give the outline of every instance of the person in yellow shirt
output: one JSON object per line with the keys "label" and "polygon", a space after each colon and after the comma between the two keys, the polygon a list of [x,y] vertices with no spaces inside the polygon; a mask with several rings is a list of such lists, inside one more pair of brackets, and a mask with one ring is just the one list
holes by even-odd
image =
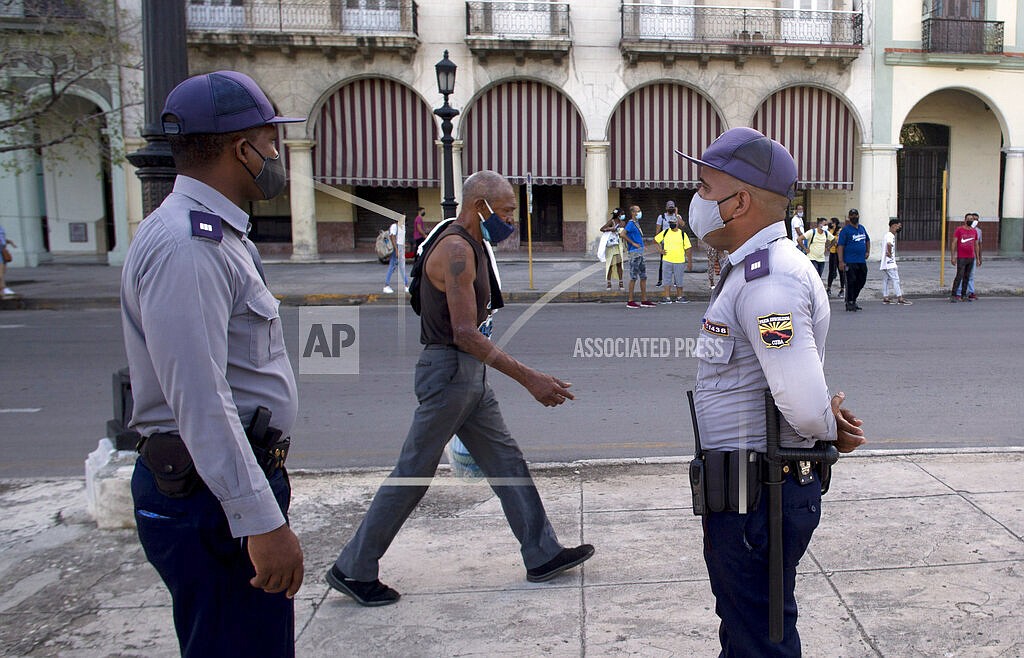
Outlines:
{"label": "person in yellow shirt", "polygon": [[[661,303],[665,304],[676,303],[688,303],[683,290],[684,265],[690,256],[692,246],[689,238],[679,225],[678,215],[673,215],[668,223],[668,228],[657,234],[654,239],[660,254],[662,254],[663,268],[664,299]],[[677,291],[677,297],[673,300],[671,292],[674,285]]]}
{"label": "person in yellow shirt", "polygon": [[827,259],[826,252],[832,245],[833,238],[830,232],[827,231],[826,226],[827,220],[823,217],[818,217],[816,228],[811,229],[802,234],[802,238],[806,246],[805,253],[811,261],[820,277],[822,275]]}

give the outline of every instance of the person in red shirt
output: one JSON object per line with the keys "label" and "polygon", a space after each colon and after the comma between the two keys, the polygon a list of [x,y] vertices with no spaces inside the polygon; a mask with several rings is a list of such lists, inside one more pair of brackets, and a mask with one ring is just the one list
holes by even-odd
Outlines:
{"label": "person in red shirt", "polygon": [[950,247],[952,264],[958,267],[951,292],[950,302],[954,303],[965,299],[970,302],[967,291],[970,276],[976,263],[980,265],[980,247],[977,231],[970,225],[973,213],[966,213],[964,223],[954,231]]}
{"label": "person in red shirt", "polygon": [[425,208],[419,206],[413,225],[413,252],[415,255],[420,246],[425,239],[427,234],[424,223],[425,214]]}

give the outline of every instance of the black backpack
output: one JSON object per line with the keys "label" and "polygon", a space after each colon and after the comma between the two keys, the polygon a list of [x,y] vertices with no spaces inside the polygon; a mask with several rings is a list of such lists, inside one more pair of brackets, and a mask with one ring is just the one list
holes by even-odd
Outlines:
{"label": "black backpack", "polygon": [[[417,315],[421,315],[421,285],[424,274],[423,268],[427,255],[440,236],[455,220],[451,218],[441,222],[436,226],[431,231],[417,252],[415,260],[409,273],[410,281],[409,287],[410,299],[410,304],[413,310]],[[488,271],[491,296],[491,311],[504,307],[503,298],[494,272],[488,259]]]}

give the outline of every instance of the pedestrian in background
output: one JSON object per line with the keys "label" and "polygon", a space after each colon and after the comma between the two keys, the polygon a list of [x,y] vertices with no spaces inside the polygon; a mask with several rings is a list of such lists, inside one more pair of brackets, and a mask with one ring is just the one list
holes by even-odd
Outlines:
{"label": "pedestrian in background", "polygon": [[250,203],[279,196],[287,184],[277,145],[279,124],[305,120],[277,116],[271,101],[251,78],[231,70],[187,78],[169,93],[161,118],[178,173],[171,194],[142,222],[128,249],[121,279],[122,323],[134,405],[130,426],[143,437],[131,484],[138,535],[147,556],[170,591],[176,632],[182,656],[294,656],[294,596],[303,582],[302,548],[286,521],[291,491],[284,465],[289,433],[297,414],[297,388],[286,349],[278,302],[267,287],[258,250],[248,238]]}
{"label": "pedestrian in background", "polygon": [[[684,265],[690,258],[692,246],[688,236],[680,227],[675,214],[666,224],[666,228],[656,235],[654,240],[664,263],[664,269],[667,275],[663,303],[668,304],[673,302],[683,304],[688,303],[683,288]],[[672,299],[672,291],[673,285],[676,289],[676,298]]]}
{"label": "pedestrian in background", "polygon": [[818,273],[819,277],[822,275],[826,260],[826,251],[831,245],[832,238],[830,234],[826,229],[826,219],[821,217],[817,219],[816,227],[802,234],[801,238],[806,246],[806,253]]}
{"label": "pedestrian in background", "polygon": [[795,593],[797,567],[820,520],[822,489],[816,476],[805,480],[796,467],[786,469],[782,484],[783,606],[783,637],[779,644],[769,640],[769,497],[765,490],[766,415],[765,390],[769,388],[775,399],[783,448],[809,448],[818,441],[834,443],[839,452],[849,452],[865,442],[859,421],[842,405],[844,394],[830,395],[822,367],[830,315],[829,300],[817,274],[789,240],[782,219],[796,179],[796,164],[782,145],[749,128],[735,128],[721,135],[698,159],[684,156],[699,166],[700,186],[690,205],[689,223],[699,239],[731,253],[703,318],[697,350],[699,357],[694,397],[704,468],[694,498],[708,502],[702,516],[704,557],[720,623],[721,657],[801,656]]}
{"label": "pedestrian in background", "polygon": [[790,223],[791,231],[790,235],[794,242],[801,251],[807,251],[803,239],[803,235],[805,232],[803,219],[804,217],[804,206],[798,203]]}
{"label": "pedestrian in background", "polygon": [[[648,301],[646,290],[647,277],[646,264],[644,253],[645,246],[643,234],[638,222],[642,216],[639,207],[634,205],[629,208],[629,217],[624,228],[620,229],[619,234],[626,244],[626,255],[630,278],[628,289],[628,300],[626,305],[628,309],[655,307],[655,303]],[[639,279],[641,302],[634,301],[634,290]]]}
{"label": "pedestrian in background", "polygon": [[390,284],[391,278],[396,269],[400,272],[404,284],[405,292],[409,292],[409,281],[406,270],[406,254],[405,249],[406,231],[404,220],[393,222],[389,228],[389,233],[393,247],[390,258],[389,265],[383,290],[384,293],[393,293],[394,291]]}
{"label": "pedestrian in background", "polygon": [[424,223],[426,211],[422,206],[417,209],[417,214],[414,219],[413,230],[413,250],[414,254],[418,252],[420,246],[425,239],[427,234]]}
{"label": "pedestrian in background", "polygon": [[837,275],[840,282],[839,296],[843,296],[845,291],[845,272],[839,269],[838,264],[837,243],[838,245],[838,235],[840,231],[840,226],[838,218],[832,217],[829,223],[830,242],[829,253],[829,270],[826,289],[828,294],[831,295],[831,287]]}
{"label": "pedestrian in background", "polygon": [[14,242],[8,239],[2,226],[0,226],[0,254],[3,254],[0,258],[0,292],[4,296],[12,296],[16,293],[6,285],[6,276],[7,264],[13,259],[8,248],[17,246]]}
{"label": "pedestrian in background", "polygon": [[[656,235],[668,229],[669,223],[678,217],[676,205],[673,200],[669,200],[666,204],[665,211],[657,218],[656,225]],[[658,280],[656,284],[657,288],[663,285],[663,253],[659,258]]]}
{"label": "pedestrian in background", "polygon": [[950,302],[958,302],[965,298],[969,302],[974,301],[968,296],[967,287],[969,278],[976,264],[980,266],[981,260],[980,246],[977,230],[970,225],[975,217],[974,213],[966,213],[963,224],[956,229],[951,239],[950,249],[952,264],[957,267],[956,274],[951,292]]}
{"label": "pedestrian in background", "polygon": [[599,254],[603,254],[606,268],[606,290],[610,290],[612,286],[611,281],[613,277],[618,279],[618,287],[621,291],[624,287],[623,280],[623,256],[622,239],[619,235],[619,230],[624,227],[624,214],[620,208],[614,208],[608,221],[600,230],[603,234],[598,248]]}
{"label": "pedestrian in background", "polygon": [[870,255],[870,239],[866,231],[859,223],[859,210],[851,209],[848,213],[848,223],[840,232],[838,240],[838,256],[840,269],[846,273],[846,288],[845,311],[858,311],[863,309],[857,303],[858,296],[866,282],[866,262]]}
{"label": "pedestrian in background", "polygon": [[492,171],[480,171],[465,180],[459,216],[426,246],[421,285],[421,342],[425,347],[415,367],[415,392],[419,402],[390,483],[380,486],[361,524],[324,577],[331,586],[365,606],[381,606],[396,603],[401,594],[379,581],[379,562],[404,523],[429,488],[422,482],[434,476],[446,444],[456,433],[486,477],[496,479],[492,486],[519,545],[529,582],[544,582],[592,557],[595,548],[588,544],[566,549],[559,543],[521,452],[505,424],[487,372],[488,366],[516,380],[541,404],[551,408],[574,398],[567,383],[521,364],[490,341],[481,329],[491,327],[491,304],[501,296],[490,281],[497,281],[483,238],[485,229],[491,241],[498,243],[512,234],[516,196],[506,178]]}
{"label": "pedestrian in background", "polygon": [[976,271],[980,268],[982,261],[983,242],[979,222],[979,215],[976,213],[971,213],[972,218],[971,227],[974,228],[977,234],[978,250],[978,259],[976,267],[972,268],[968,283],[968,300],[975,300],[977,297],[974,285]]}
{"label": "pedestrian in background", "polygon": [[911,301],[904,299],[900,283],[896,253],[896,246],[897,236],[901,229],[901,221],[896,218],[891,218],[889,222],[889,229],[885,236],[884,249],[880,264],[883,280],[882,292],[884,305],[892,303],[889,294],[891,288],[896,302],[901,305],[912,305]]}

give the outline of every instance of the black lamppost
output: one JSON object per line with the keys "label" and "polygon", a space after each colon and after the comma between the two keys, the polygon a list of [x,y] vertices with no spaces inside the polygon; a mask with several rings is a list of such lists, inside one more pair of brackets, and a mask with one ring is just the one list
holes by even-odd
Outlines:
{"label": "black lamppost", "polygon": [[442,130],[443,170],[444,184],[442,205],[442,219],[456,216],[457,204],[454,197],[453,164],[453,154],[452,119],[459,114],[458,110],[450,106],[448,99],[454,90],[455,82],[456,66],[448,57],[448,51],[445,49],[443,59],[436,64],[435,68],[439,92],[444,98],[444,103],[442,107],[434,110],[434,113],[442,119]]}
{"label": "black lamppost", "polygon": [[144,101],[145,115],[142,135],[148,143],[142,148],[126,157],[135,166],[142,185],[143,215],[149,215],[171,191],[176,173],[169,146],[163,132],[160,114],[168,93],[188,75],[186,37],[186,10],[184,0],[142,0],[144,88]]}

